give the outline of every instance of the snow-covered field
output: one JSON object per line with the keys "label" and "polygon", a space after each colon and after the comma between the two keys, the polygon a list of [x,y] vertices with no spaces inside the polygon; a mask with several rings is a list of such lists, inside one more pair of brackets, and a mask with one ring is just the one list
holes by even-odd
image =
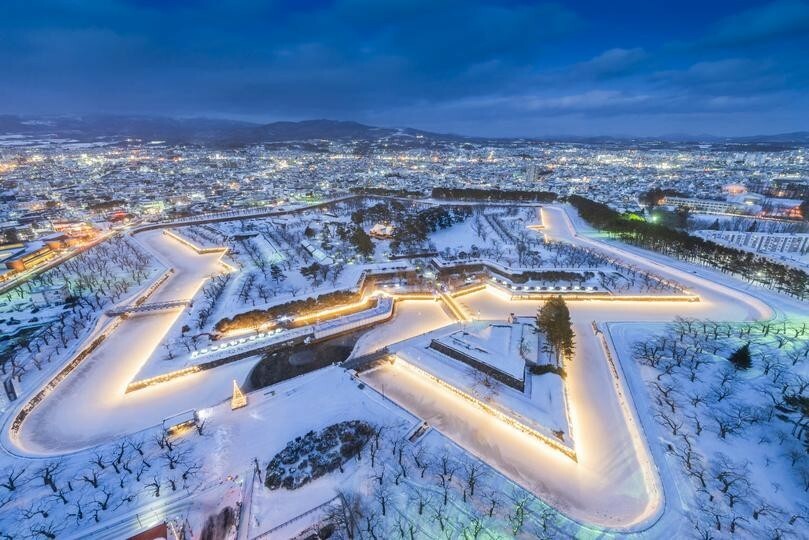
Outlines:
{"label": "snow-covered field", "polygon": [[437,338],[438,342],[469,355],[479,361],[516,379],[523,379],[525,368],[525,359],[520,354],[519,348],[522,335],[522,329],[521,325],[514,326],[505,324],[490,323],[483,326],[479,324],[469,326],[465,329]]}
{"label": "snow-covered field", "polygon": [[[197,510],[183,510],[198,523],[217,506],[201,499],[220,492],[229,505],[242,496],[249,536],[260,534],[337,497],[361,503],[359,515],[378,537],[391,537],[411,526],[424,536],[455,535],[482,526],[492,536],[596,536],[634,530],[651,537],[692,535],[695,521],[714,537],[729,536],[731,522],[740,535],[758,536],[781,516],[785,535],[806,519],[802,505],[789,502],[801,498],[800,473],[789,479],[776,437],[762,443],[766,431],[760,422],[742,446],[749,457],[755,497],[747,493],[745,505],[727,507],[721,481],[707,505],[667,445],[679,435],[663,431],[649,402],[661,398],[644,383],[662,380],[648,367],[639,368],[632,359],[633,344],[665,330],[665,323],[684,317],[725,321],[749,321],[806,313],[804,304],[743,284],[727,276],[617,244],[599,241],[562,207],[545,207],[539,212],[547,238],[576,245],[578,250],[552,248],[574,260],[591,251],[682,284],[701,301],[569,301],[576,344],[575,355],[566,365],[567,426],[575,444],[576,461],[399,363],[385,364],[361,375],[370,387],[338,367],[325,368],[249,394],[247,407],[230,411],[231,381],[243,382],[254,362],[249,359],[124,394],[125,387],[167,340],[176,339],[193,309],[131,316],[29,414],[15,438],[9,438],[10,413],[4,416],[3,444],[16,455],[0,456],[0,480],[22,459],[30,469],[21,476],[31,486],[14,494],[0,482],[0,507],[8,506],[0,518],[0,531],[26,526],[59,529],[60,536],[80,537],[99,523],[119,523],[122,531],[137,531],[137,525],[124,515],[142,508],[161,516],[160,501],[189,500],[201,488]],[[205,429],[182,436],[183,461],[194,464],[179,493],[171,455],[155,459],[154,482],[144,476],[130,486],[109,471],[124,462],[109,458],[99,466],[114,497],[124,497],[116,508],[80,499],[70,490],[52,488],[39,477],[47,459],[63,459],[60,488],[69,475],[79,475],[92,453],[81,450],[101,444],[99,452],[112,456],[114,440],[146,430],[150,436],[165,418],[190,410],[200,410]],[[348,271],[332,277],[294,277],[284,264],[299,257],[308,265],[317,254],[296,255],[298,235],[322,239],[347,218],[324,215],[302,223],[288,223],[282,236],[259,220],[233,258],[243,267],[217,291],[210,291],[211,309],[232,310],[251,273],[254,277],[241,307],[248,307],[262,285],[300,282],[311,290],[338,288],[355,278]],[[369,447],[341,473],[328,474],[296,492],[270,491],[248,479],[293,438],[340,421],[358,419],[386,428],[373,466]],[[200,288],[210,276],[222,273],[221,252],[202,255],[158,230],[139,234],[135,239],[175,271],[148,302],[201,298]],[[392,319],[366,332],[354,346],[355,357],[397,344],[443,327],[459,332],[440,302],[432,300],[399,300]],[[523,209],[470,218],[435,234],[434,248],[460,250],[469,235],[510,238],[535,219]],[[463,311],[480,319],[507,320],[510,314],[534,317],[540,302],[514,299],[492,287],[457,298]],[[553,374],[531,375],[525,387],[536,407],[560,412],[558,392],[545,384]],[[692,441],[707,462],[741,447],[733,439],[705,435]],[[756,525],[743,525],[757,500],[779,507]],[[477,494],[460,472],[486,467],[485,489]],[[271,259],[283,267],[284,278],[275,280],[259,266]],[[504,339],[479,336],[473,347],[507,348]],[[75,509],[82,500],[102,518],[76,517]],[[484,511],[483,493],[499,493],[501,502]],[[245,231],[222,223],[217,230],[228,239]],[[430,428],[425,436],[408,435],[424,421]],[[421,473],[420,447],[433,455]],[[798,371],[785,365],[790,376],[806,377],[804,362]],[[676,373],[679,394],[692,382]],[[432,494],[422,515],[419,494]],[[229,482],[252,486],[239,494]],[[326,245],[327,255],[337,255],[338,248]],[[318,516],[331,519],[325,506]],[[382,257],[379,244],[371,259]],[[524,257],[515,251],[500,257]],[[725,526],[717,531],[711,517]],[[284,535],[299,525],[285,525]],[[47,511],[36,510],[39,498]],[[451,461],[458,475],[447,472]],[[744,405],[747,393],[736,395]],[[215,302],[221,292],[226,303]]]}
{"label": "snow-covered field", "polygon": [[[673,473],[669,491],[680,520],[688,524],[694,537],[802,537],[809,512],[805,494],[809,488],[809,459],[800,438],[801,411],[785,398],[805,392],[809,374],[809,340],[805,337],[806,322],[723,323],[714,321],[685,319],[674,323],[648,325],[613,323],[606,328],[619,357],[636,361],[627,372],[637,404],[649,412],[643,419],[647,432],[655,435],[650,441],[659,463],[667,463]],[[737,368],[727,359],[744,344],[751,344],[751,367]]]}
{"label": "snow-covered field", "polygon": [[381,367],[363,375],[371,384],[423,418],[431,425],[514,481],[528,488],[554,507],[583,522],[619,528],[640,524],[654,517],[660,509],[659,489],[649,467],[649,456],[643,450],[643,445],[631,443],[640,436],[627,422],[617,397],[613,380],[599,343],[586,321],[575,325],[577,336],[576,356],[566,368],[572,433],[578,462],[499,421],[445,389],[395,365]]}
{"label": "snow-covered field", "polygon": [[[406,365],[412,365],[498,411],[505,413],[508,417],[556,442],[559,437],[556,433],[562,434],[562,445],[573,449],[573,442],[568,422],[563,380],[560,376],[552,373],[537,375],[526,373],[527,383],[523,391],[503,383],[464,363],[431,348],[431,340],[444,341],[457,330],[455,324],[393,345],[388,350]],[[522,370],[518,375],[521,381],[523,377]]]}

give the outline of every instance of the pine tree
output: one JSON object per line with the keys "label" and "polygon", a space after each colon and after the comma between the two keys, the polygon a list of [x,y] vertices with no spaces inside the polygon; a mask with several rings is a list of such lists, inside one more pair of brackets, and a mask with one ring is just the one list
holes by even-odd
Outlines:
{"label": "pine tree", "polygon": [[752,365],[749,343],[744,345],[731,354],[731,356],[727,359],[738,369],[749,369]]}
{"label": "pine tree", "polygon": [[557,365],[559,365],[561,356],[569,357],[573,354],[574,346],[574,334],[572,327],[569,310],[561,296],[557,296],[549,299],[540,309],[537,315],[537,326],[545,335],[555,354]]}
{"label": "pine tree", "polygon": [[372,255],[374,252],[374,246],[372,241],[368,234],[360,227],[356,227],[351,236],[352,243],[359,254],[367,257]]}
{"label": "pine tree", "polygon": [[272,264],[270,268],[270,273],[273,280],[277,283],[286,278],[285,274],[280,267],[276,264]]}

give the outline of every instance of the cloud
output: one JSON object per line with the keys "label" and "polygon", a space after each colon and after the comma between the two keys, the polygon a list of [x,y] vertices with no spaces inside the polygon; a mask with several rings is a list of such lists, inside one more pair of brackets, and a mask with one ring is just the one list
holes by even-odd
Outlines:
{"label": "cloud", "polygon": [[790,89],[795,82],[791,80],[800,75],[801,69],[796,66],[794,71],[786,71],[784,63],[778,64],[768,60],[744,58],[726,58],[717,60],[697,62],[683,70],[666,70],[653,73],[650,78],[657,83],[692,93],[709,94],[755,94]]}
{"label": "cloud", "polygon": [[809,31],[809,4],[803,1],[793,0],[781,0],[750,9],[725,18],[719,22],[715,29],[702,43],[709,46],[728,47],[745,46],[803,34]]}
{"label": "cloud", "polygon": [[573,73],[580,76],[588,76],[600,79],[615,77],[629,74],[634,72],[643,62],[649,58],[649,54],[642,48],[634,48],[630,49],[618,48],[612,48],[587,61],[574,65],[572,69]]}
{"label": "cloud", "polygon": [[538,87],[565,87],[589,85],[639,74],[650,56],[643,48],[636,48],[611,48],[589,59],[553,69],[537,70],[530,74],[526,74],[527,81]]}
{"label": "cloud", "polygon": [[647,102],[652,98],[648,95],[608,90],[593,90],[585,92],[570,94],[548,95],[518,94],[477,97],[449,102],[441,106],[441,109],[459,111],[472,111],[484,109],[494,111],[498,114],[538,114],[554,116],[585,113],[590,114],[601,114],[609,112],[622,111],[635,107]]}
{"label": "cloud", "polygon": [[[202,97],[211,101],[196,106],[214,106],[216,88],[256,95],[263,88],[269,102],[294,101],[313,92],[307,85],[315,85],[323,101],[334,102],[339,91],[343,102],[359,107],[364,99],[378,100],[373,95],[389,91],[389,100],[439,98],[493,88],[534,64],[544,45],[573,31],[583,23],[575,13],[557,4],[451,0],[436,2],[426,0],[398,1],[342,0],[285,4],[263,0],[229,0],[198,2],[175,0],[164,7],[155,0],[88,0],[71,8],[66,0],[44,0],[57,18],[35,17],[17,1],[11,0],[16,7],[0,26],[17,50],[0,49],[0,59],[12,80],[25,80],[32,73],[67,92],[79,80],[100,82],[118,92],[131,85],[127,78],[149,81],[186,92],[185,98]],[[232,108],[241,105],[222,96],[219,101]],[[181,99],[183,106],[194,106],[188,99]],[[210,86],[199,88],[200,79]],[[297,80],[302,87],[289,86]],[[245,109],[255,104],[243,102]]]}
{"label": "cloud", "polygon": [[[688,34],[679,20],[667,20],[663,8],[650,4],[643,9],[615,6],[625,24],[615,25],[615,13],[606,13],[601,2],[578,1],[575,10],[562,3],[507,0],[298,0],[291,2],[261,0],[5,0],[0,21],[1,113],[117,112],[251,117],[261,120],[331,117],[419,127],[437,123],[441,131],[477,122],[480,134],[535,119],[643,117],[647,123],[663,116],[749,112],[765,118],[785,103],[793,103],[795,117],[806,119],[806,100],[793,99],[809,81],[809,62],[798,45],[773,51],[767,47],[786,38],[806,41],[807,1],[780,1],[731,15],[719,4],[704,10],[687,8],[696,28],[713,28],[701,45],[668,49],[665,45]],[[631,26],[647,31],[626,32]]]}

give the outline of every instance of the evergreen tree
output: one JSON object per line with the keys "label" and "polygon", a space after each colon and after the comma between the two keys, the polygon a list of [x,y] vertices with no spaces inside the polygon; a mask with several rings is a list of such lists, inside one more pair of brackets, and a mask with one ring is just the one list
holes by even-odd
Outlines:
{"label": "evergreen tree", "polygon": [[[568,202],[576,208],[582,217],[595,227],[607,231],[610,236],[632,244],[691,262],[709,265],[726,272],[740,275],[801,299],[809,297],[809,273],[801,269],[785,265],[750,252],[716,243],[661,224],[655,224],[629,219],[606,205],[576,195],[568,196]],[[758,272],[752,273],[748,269],[755,267]]]}
{"label": "evergreen tree", "polygon": [[270,274],[272,279],[277,283],[286,278],[285,274],[280,267],[276,264],[272,264],[270,268]]}
{"label": "evergreen tree", "polygon": [[351,238],[352,243],[359,254],[367,257],[373,255],[374,251],[374,246],[372,241],[368,234],[360,227],[356,227],[353,232]]}
{"label": "evergreen tree", "polygon": [[573,354],[574,348],[574,334],[572,327],[569,310],[565,302],[561,296],[557,296],[549,299],[539,310],[537,316],[537,326],[543,332],[555,355],[557,365],[560,365],[560,359],[563,355],[568,358]]}
{"label": "evergreen tree", "polygon": [[749,369],[752,365],[749,343],[744,345],[731,354],[728,360],[738,369]]}

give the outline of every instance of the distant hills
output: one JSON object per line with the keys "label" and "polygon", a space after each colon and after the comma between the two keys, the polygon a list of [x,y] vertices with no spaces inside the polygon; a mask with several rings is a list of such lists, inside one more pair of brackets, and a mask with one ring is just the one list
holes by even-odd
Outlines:
{"label": "distant hills", "polygon": [[222,119],[196,118],[177,119],[164,117],[99,115],[35,117],[0,115],[0,139],[8,140],[18,135],[21,139],[58,140],[66,139],[83,142],[136,140],[142,142],[161,141],[177,144],[208,144],[234,146],[267,143],[288,143],[298,141],[363,141],[367,142],[390,141],[393,146],[414,144],[425,145],[453,142],[494,142],[505,144],[521,141],[570,142],[585,144],[685,144],[754,145],[797,146],[809,145],[809,131],[779,134],[726,138],[707,135],[688,135],[676,134],[660,137],[577,136],[521,138],[486,138],[434,133],[410,128],[386,128],[365,125],[357,122],[328,120],[284,121],[263,124]]}
{"label": "distant hills", "polygon": [[800,131],[796,132],[770,135],[763,135],[744,137],[736,137],[731,141],[742,143],[790,143],[809,144],[809,131]]}
{"label": "distant hills", "polygon": [[28,117],[5,115],[0,117],[0,136],[18,135],[28,138],[68,139],[87,142],[109,139],[136,139],[143,142],[162,141],[172,143],[237,145],[318,140],[342,140],[375,141],[390,137],[422,138],[440,140],[464,139],[454,135],[443,135],[407,128],[385,128],[370,126],[351,121],[311,120],[296,122],[285,121],[262,124],[220,119],[198,118],[181,119],[161,117],[135,116],[84,116]]}

